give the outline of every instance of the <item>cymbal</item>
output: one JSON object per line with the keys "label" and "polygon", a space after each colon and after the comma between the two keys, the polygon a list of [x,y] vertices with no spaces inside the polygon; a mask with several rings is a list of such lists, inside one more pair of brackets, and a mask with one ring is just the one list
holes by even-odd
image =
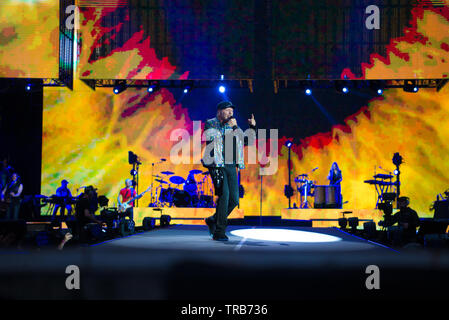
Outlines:
{"label": "cymbal", "polygon": [[169,179],[171,183],[176,184],[180,184],[185,183],[185,179],[179,176],[171,176],[173,177],[169,177],[171,178]]}
{"label": "cymbal", "polygon": [[203,172],[200,170],[195,169],[190,171],[189,172],[189,173],[194,174],[199,174]]}
{"label": "cymbal", "polygon": [[174,174],[174,172],[168,171],[164,171],[160,173],[166,175],[170,175]]}
{"label": "cymbal", "polygon": [[161,179],[157,179],[154,181],[164,184],[168,184],[168,183]]}

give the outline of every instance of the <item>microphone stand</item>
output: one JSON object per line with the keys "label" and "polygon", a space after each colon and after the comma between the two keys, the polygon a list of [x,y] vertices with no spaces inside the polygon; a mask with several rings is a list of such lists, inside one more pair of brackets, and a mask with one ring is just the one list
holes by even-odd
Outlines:
{"label": "microphone stand", "polygon": [[[138,196],[139,193],[139,166],[140,162],[137,162],[136,167],[136,192]],[[136,199],[136,207],[138,207],[138,203],[139,199]]]}
{"label": "microphone stand", "polygon": [[152,163],[151,180],[151,202],[150,206],[155,207],[155,204],[153,190],[154,171],[154,165],[157,164],[161,163],[165,161],[165,159],[155,163]]}

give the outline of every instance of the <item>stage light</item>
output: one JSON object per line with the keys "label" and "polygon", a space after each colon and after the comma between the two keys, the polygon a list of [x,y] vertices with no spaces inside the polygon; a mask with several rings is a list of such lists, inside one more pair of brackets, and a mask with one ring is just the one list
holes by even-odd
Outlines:
{"label": "stage light", "polygon": [[368,82],[370,83],[369,84],[370,88],[373,92],[376,92],[379,96],[383,94],[385,86],[385,81],[381,80],[372,80]]}
{"label": "stage light", "polygon": [[365,237],[369,238],[367,239],[371,239],[375,238],[376,234],[376,226],[375,222],[371,221],[370,221],[363,223],[363,229]]}
{"label": "stage light", "polygon": [[309,88],[308,87],[305,91],[306,96],[307,95],[311,95],[312,94],[312,90]]}
{"label": "stage light", "polygon": [[348,218],[348,222],[350,227],[351,227],[351,229],[355,230],[357,227],[359,223],[359,221],[358,217],[350,217],[352,218]]}
{"label": "stage light", "polygon": [[137,170],[133,169],[130,171],[130,173],[132,176],[136,176],[137,174]]}
{"label": "stage light", "polygon": [[157,82],[152,82],[148,88],[147,90],[150,94],[151,93],[158,91],[160,88],[160,84]]}
{"label": "stage light", "polygon": [[336,81],[335,84],[335,88],[337,91],[338,92],[343,93],[345,94],[349,92],[349,86],[350,82],[346,81]]}
{"label": "stage light", "polygon": [[219,88],[219,92],[221,93],[225,93],[226,89],[226,87],[222,85],[220,85]]}
{"label": "stage light", "polygon": [[184,93],[185,94],[186,94],[192,91],[193,85],[191,84],[189,84],[185,86],[183,91]]}
{"label": "stage light", "polygon": [[346,218],[339,218],[338,221],[338,223],[341,229],[345,229],[347,225],[347,221],[348,222]]}
{"label": "stage light", "polygon": [[394,171],[394,175],[398,175],[399,174],[399,170],[395,169]]}
{"label": "stage light", "polygon": [[116,82],[116,85],[115,85],[113,90],[114,94],[119,94],[126,90],[127,89],[126,82],[124,81],[119,81],[121,82]]}
{"label": "stage light", "polygon": [[292,141],[290,140],[288,140],[285,142],[285,146],[289,148],[291,148],[292,144]]}
{"label": "stage light", "polygon": [[155,226],[155,218],[149,217],[145,217],[143,220],[142,224],[143,230],[148,231],[154,228]]}
{"label": "stage light", "polygon": [[160,226],[162,227],[167,226],[169,225],[171,220],[171,216],[167,215],[161,215],[160,220]]}
{"label": "stage light", "polygon": [[29,91],[31,91],[32,87],[31,84],[27,84],[26,86],[26,90]]}
{"label": "stage light", "polygon": [[419,86],[418,88],[417,84],[415,80],[405,80],[403,90],[404,92],[415,93],[419,91]]}
{"label": "stage light", "polygon": [[234,230],[230,232],[232,235],[244,238],[251,239],[267,241],[288,242],[316,243],[330,242],[334,242],[341,241],[341,238],[325,234],[313,232],[296,230],[288,229],[263,229],[253,228],[251,229],[240,229]]}

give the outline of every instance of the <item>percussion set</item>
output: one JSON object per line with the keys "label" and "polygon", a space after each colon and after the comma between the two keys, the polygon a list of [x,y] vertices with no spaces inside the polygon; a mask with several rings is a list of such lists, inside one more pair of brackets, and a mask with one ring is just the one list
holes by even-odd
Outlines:
{"label": "percussion set", "polygon": [[[191,170],[186,179],[180,176],[174,175],[174,172],[168,171],[160,172],[160,175],[154,175],[155,179],[158,185],[155,191],[155,197],[152,196],[152,201],[148,207],[198,207],[209,208],[214,207],[212,183],[208,179],[209,171]],[[195,177],[198,176],[198,182]]]}
{"label": "percussion set", "polygon": [[304,209],[311,208],[308,198],[314,197],[314,201],[313,208],[338,208],[337,197],[337,190],[335,186],[329,185],[317,185],[315,181],[309,179],[309,174],[299,174],[294,180],[296,184],[297,190],[300,197],[300,208]]}

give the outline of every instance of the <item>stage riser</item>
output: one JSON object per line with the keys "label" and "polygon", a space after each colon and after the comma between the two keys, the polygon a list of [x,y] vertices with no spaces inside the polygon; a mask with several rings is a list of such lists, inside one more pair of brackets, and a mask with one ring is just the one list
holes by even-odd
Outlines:
{"label": "stage riser", "polygon": [[347,211],[352,213],[344,215],[345,218],[357,217],[359,220],[359,229],[363,228],[363,223],[369,220],[375,222],[378,229],[378,222],[383,219],[383,213],[381,210],[373,209],[281,209],[281,215],[282,219],[301,220],[308,220],[312,221],[312,227],[339,227],[338,220],[343,217],[343,213],[341,213]]}
{"label": "stage riser", "polygon": [[[134,219],[136,226],[141,226],[144,218],[147,217],[160,218],[161,215],[168,215],[172,218],[171,224],[204,224],[204,218],[208,217],[214,214],[217,208],[160,208],[144,207],[142,208],[134,208]],[[228,219],[237,218],[244,218],[244,211],[241,209],[235,208],[229,216]],[[190,221],[194,223],[186,223],[183,221]],[[179,220],[176,218],[181,218],[184,220]]]}
{"label": "stage riser", "polygon": [[[286,226],[291,225],[302,226],[325,227],[339,227],[338,219],[343,217],[342,211],[351,211],[351,214],[345,214],[346,218],[359,217],[359,229],[363,228],[363,223],[367,221],[374,221],[378,226],[378,222],[383,219],[383,215],[382,211],[374,209],[283,209],[280,216],[270,216],[264,215],[261,217],[257,215],[244,216],[244,210],[236,208],[229,216],[229,225],[247,225]],[[171,217],[171,224],[181,224],[204,225],[204,218],[211,216],[215,213],[216,208],[152,208],[146,207],[144,208],[134,208],[134,219],[137,226],[141,226],[144,218],[147,217],[160,218],[161,214],[168,215]]]}

